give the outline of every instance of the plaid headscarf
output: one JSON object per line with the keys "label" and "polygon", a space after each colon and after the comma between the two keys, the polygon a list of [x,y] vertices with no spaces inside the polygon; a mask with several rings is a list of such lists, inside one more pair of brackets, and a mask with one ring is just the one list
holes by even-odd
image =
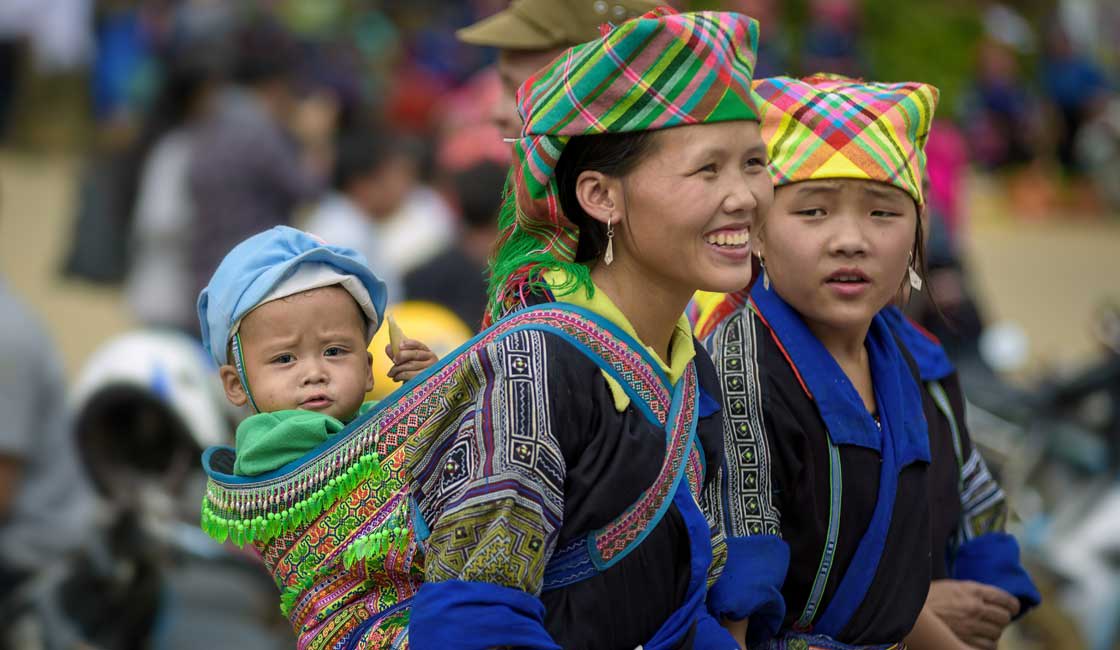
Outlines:
{"label": "plaid headscarf", "polygon": [[802,80],[780,77],[761,79],[754,83],[762,114],[762,135],[768,146],[770,170],[776,187],[801,181],[820,179],[866,179],[889,184],[908,192],[919,205],[923,205],[922,182],[926,159],[924,149],[940,92],[935,87],[917,82],[894,83],[863,82],[838,75],[819,74]]}
{"label": "plaid headscarf", "polygon": [[758,120],[758,102],[751,89],[758,39],[758,21],[740,14],[725,12],[678,13],[666,6],[614,27],[604,26],[602,38],[568,49],[549,65],[528,79],[517,92],[519,111],[524,122],[521,138],[514,145],[515,161],[500,218],[501,236],[491,267],[489,321],[525,303],[528,294],[546,287],[540,273],[549,268],[563,268],[572,282],[563,292],[592,287],[588,267],[574,262],[579,232],[561,210],[554,169],[571,136],[656,130],[685,125],[736,120]]}

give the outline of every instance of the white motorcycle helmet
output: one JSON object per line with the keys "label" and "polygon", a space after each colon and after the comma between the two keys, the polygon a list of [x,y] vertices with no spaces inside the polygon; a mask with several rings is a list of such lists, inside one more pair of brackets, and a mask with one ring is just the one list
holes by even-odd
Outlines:
{"label": "white motorcycle helmet", "polygon": [[71,399],[77,448],[93,481],[105,497],[125,498],[138,481],[158,481],[171,492],[178,492],[206,446],[231,443],[235,412],[224,396],[217,369],[199,342],[186,335],[168,330],[144,330],[128,333],[108,341],[90,356],[73,388]]}

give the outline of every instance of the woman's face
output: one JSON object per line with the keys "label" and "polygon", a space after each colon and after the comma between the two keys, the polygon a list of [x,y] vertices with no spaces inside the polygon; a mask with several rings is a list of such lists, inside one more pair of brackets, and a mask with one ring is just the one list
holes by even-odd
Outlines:
{"label": "woman's face", "polygon": [[917,213],[916,204],[909,194],[895,187],[879,182],[852,179],[808,180],[776,189],[774,204],[759,233],[756,248],[763,256],[766,272],[775,291],[802,316],[815,332],[819,326],[839,331],[865,331],[874,316],[895,297],[904,278],[915,239]]}
{"label": "woman's face", "polygon": [[621,182],[623,201],[622,218],[616,222],[614,242],[615,264],[634,265],[637,272],[652,283],[690,293],[699,290],[726,292],[740,289],[750,283],[751,275],[749,232],[756,220],[768,210],[773,200],[773,188],[766,164],[766,148],[757,122],[738,121],[684,126],[656,132],[650,153]]}

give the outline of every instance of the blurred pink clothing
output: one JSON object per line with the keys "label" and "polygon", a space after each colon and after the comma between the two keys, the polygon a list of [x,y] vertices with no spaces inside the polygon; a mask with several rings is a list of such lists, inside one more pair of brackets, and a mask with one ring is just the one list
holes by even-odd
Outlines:
{"label": "blurred pink clothing", "polygon": [[927,172],[930,180],[929,205],[943,220],[952,242],[959,241],[960,234],[967,225],[962,205],[964,186],[964,178],[969,160],[967,143],[959,130],[948,120],[935,120],[925,149],[927,157]]}

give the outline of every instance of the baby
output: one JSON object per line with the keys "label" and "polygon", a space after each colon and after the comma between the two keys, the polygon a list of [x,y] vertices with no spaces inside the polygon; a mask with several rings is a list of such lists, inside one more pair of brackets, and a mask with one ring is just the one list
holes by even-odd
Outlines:
{"label": "baby", "polygon": [[[324,243],[308,233],[280,225],[249,238],[234,248],[223,260],[199,298],[198,309],[204,346],[218,365],[227,398],[236,406],[249,405],[255,413],[237,426],[235,475],[253,476],[272,471],[290,463],[327,440],[374,404],[363,399],[373,387],[372,356],[366,349],[382,321],[386,303],[386,287],[369,269],[364,258],[353,250]],[[421,342],[403,338],[395,351],[386,350],[394,364],[390,377],[405,382],[436,362],[436,356]]]}

